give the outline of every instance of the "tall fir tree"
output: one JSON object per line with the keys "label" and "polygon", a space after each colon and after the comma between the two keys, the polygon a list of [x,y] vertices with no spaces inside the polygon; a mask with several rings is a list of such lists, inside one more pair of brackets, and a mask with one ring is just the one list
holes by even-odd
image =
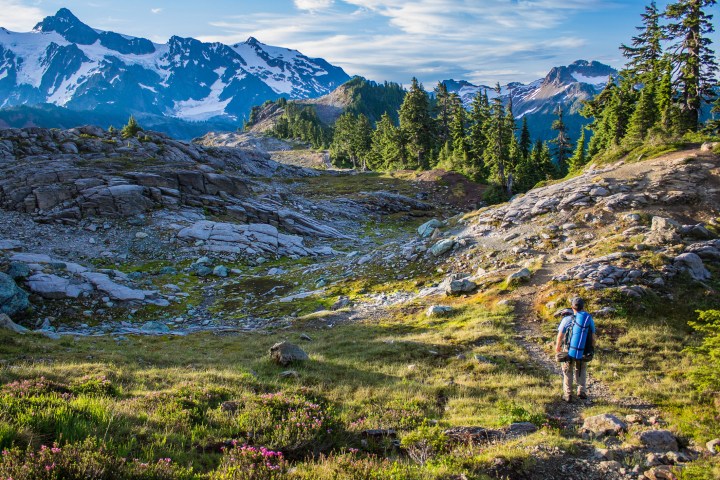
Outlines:
{"label": "tall fir tree", "polygon": [[584,128],[581,130],[581,134],[577,142],[575,151],[573,155],[569,161],[569,169],[570,173],[574,173],[579,171],[586,165],[588,160],[586,153],[586,132]]}
{"label": "tall fir tree", "polygon": [[557,119],[552,124],[551,129],[557,131],[557,137],[551,141],[555,146],[555,156],[557,163],[559,174],[562,176],[566,175],[568,171],[568,160],[570,155],[571,145],[571,141],[567,132],[567,127],[564,121],[564,114],[562,106],[558,106],[556,110]]}
{"label": "tall fir tree", "polygon": [[452,104],[451,95],[448,91],[446,83],[440,82],[439,81],[434,91],[435,94],[434,111],[436,121],[436,125],[437,142],[443,146],[450,136],[450,124],[452,112]]}
{"label": "tall fir tree", "polygon": [[405,163],[406,168],[417,169],[429,169],[432,151],[435,144],[433,122],[429,109],[429,97],[417,79],[413,77],[410,89],[406,95],[399,112],[400,130],[404,139],[406,156]]}
{"label": "tall fir tree", "polygon": [[532,147],[532,141],[527,122],[527,116],[523,116],[522,120],[521,131],[519,142],[520,151],[523,159],[527,159],[529,157]]}
{"label": "tall fir tree", "polygon": [[492,100],[491,113],[486,124],[486,132],[487,144],[484,153],[485,163],[489,166],[490,172],[490,179],[501,188],[505,196],[509,197],[512,194],[511,189],[512,186],[508,176],[511,172],[509,170],[509,156],[510,138],[512,135],[512,127],[507,124],[507,120],[506,111],[500,96],[501,91],[499,83],[495,87],[496,96]]}
{"label": "tall fir tree", "polygon": [[487,126],[490,115],[490,107],[486,91],[478,91],[473,100],[471,108],[470,119],[471,124],[469,133],[468,144],[468,162],[472,171],[476,172],[474,179],[479,182],[486,182],[488,177],[489,172],[485,163],[485,151],[488,143],[487,134]]}
{"label": "tall fir tree", "polygon": [[714,98],[713,87],[716,83],[715,74],[717,66],[711,46],[712,42],[709,36],[714,30],[712,20],[713,16],[707,13],[707,9],[716,4],[716,0],[679,0],[668,5],[664,14],[668,21],[666,28],[667,37],[674,44],[671,48],[672,62],[675,67],[675,82],[681,98],[682,130],[696,131],[700,123],[700,113],[705,101]]}
{"label": "tall fir tree", "polygon": [[394,124],[388,113],[384,113],[380,118],[372,135],[371,147],[368,156],[368,165],[371,170],[381,171],[399,169],[404,168],[404,159],[403,144],[400,131]]}
{"label": "tall fir tree", "polygon": [[645,12],[641,16],[643,25],[636,28],[641,32],[632,38],[630,46],[622,44],[620,48],[624,56],[628,59],[623,74],[637,77],[640,83],[651,81],[655,82],[660,74],[658,69],[663,53],[662,43],[666,40],[664,30],[660,22],[662,15],[657,6],[656,2],[652,1],[649,6],[645,6]]}
{"label": "tall fir tree", "polygon": [[630,143],[637,142],[642,143],[645,139],[649,131],[658,121],[660,117],[656,100],[655,87],[653,83],[648,83],[642,89],[634,111],[628,121],[628,125],[625,140]]}

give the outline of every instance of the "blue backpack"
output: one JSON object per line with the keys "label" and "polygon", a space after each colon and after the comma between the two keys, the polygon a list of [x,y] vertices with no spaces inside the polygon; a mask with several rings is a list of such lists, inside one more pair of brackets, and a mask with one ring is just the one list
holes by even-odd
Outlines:
{"label": "blue backpack", "polygon": [[568,344],[568,355],[571,359],[588,361],[591,360],[594,352],[592,341],[589,341],[591,333],[590,326],[593,319],[589,313],[583,311],[576,314],[571,325],[566,332],[566,337]]}

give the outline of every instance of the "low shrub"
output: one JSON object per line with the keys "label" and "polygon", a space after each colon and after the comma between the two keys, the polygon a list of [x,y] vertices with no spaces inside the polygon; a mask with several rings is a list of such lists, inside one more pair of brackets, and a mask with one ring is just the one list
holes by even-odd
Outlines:
{"label": "low shrub", "polygon": [[211,480],[272,480],[284,478],[287,472],[288,466],[282,452],[270,450],[263,447],[255,447],[247,445],[240,445],[236,443],[233,447],[225,450],[220,466],[210,476]]}

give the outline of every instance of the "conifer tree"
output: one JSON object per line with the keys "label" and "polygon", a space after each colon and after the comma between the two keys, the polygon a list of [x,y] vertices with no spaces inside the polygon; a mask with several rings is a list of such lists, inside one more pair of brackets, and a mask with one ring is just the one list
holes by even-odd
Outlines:
{"label": "conifer tree", "polygon": [[508,198],[511,194],[511,185],[508,181],[509,167],[509,156],[510,138],[512,135],[512,128],[507,123],[507,118],[505,109],[500,96],[501,91],[499,83],[495,87],[496,96],[493,98],[490,117],[488,118],[486,130],[487,144],[484,153],[485,162],[490,168],[491,180],[497,184]]}
{"label": "conifer tree", "polygon": [[437,132],[437,142],[443,146],[450,136],[450,124],[453,107],[450,93],[448,91],[446,84],[439,81],[435,89],[435,104],[434,108],[437,125],[436,134]]}
{"label": "conifer tree", "polygon": [[384,113],[381,117],[377,124],[375,129],[372,134],[371,148],[368,157],[368,166],[373,170],[390,170],[404,168],[404,157],[402,141],[399,130],[393,123],[388,113]]}
{"label": "conifer tree", "polygon": [[521,128],[521,132],[519,142],[520,151],[523,159],[527,159],[530,154],[532,146],[532,142],[527,122],[527,117],[523,116]]}
{"label": "conifer tree", "polygon": [[400,122],[400,130],[405,142],[406,159],[405,163],[407,168],[418,169],[426,169],[430,168],[431,154],[434,145],[433,124],[429,109],[429,97],[417,79],[413,77],[411,85],[400,108],[399,116]]}
{"label": "conifer tree", "polygon": [[657,80],[658,74],[658,64],[663,54],[662,43],[666,38],[662,27],[660,23],[661,13],[658,9],[655,1],[652,1],[649,6],[645,6],[645,12],[641,16],[643,25],[636,28],[641,32],[632,38],[630,47],[622,43],[620,48],[623,54],[628,60],[623,74],[637,77],[639,82],[644,83]]}
{"label": "conifer tree", "polygon": [[557,161],[559,174],[562,176],[566,175],[568,170],[568,161],[570,154],[571,145],[566,126],[563,119],[564,115],[562,107],[558,106],[556,110],[557,119],[553,123],[551,127],[554,130],[558,132],[557,137],[551,142],[555,144],[555,157]]}
{"label": "conifer tree", "polygon": [[657,122],[659,118],[658,108],[656,101],[655,88],[653,83],[648,83],[642,89],[634,111],[629,119],[625,139],[631,142],[642,142],[646,137],[648,132]]}
{"label": "conifer tree", "polygon": [[129,118],[128,123],[122,128],[121,133],[121,138],[126,139],[136,136],[139,132],[143,130],[137,122],[132,114]]}
{"label": "conifer tree", "polygon": [[485,163],[485,151],[487,147],[487,130],[490,113],[490,107],[486,91],[479,91],[473,99],[470,117],[471,124],[469,133],[468,144],[468,159],[469,169],[476,173],[474,179],[479,182],[486,182],[489,173]]}
{"label": "conifer tree", "polygon": [[716,0],[679,0],[667,6],[665,16],[669,22],[666,27],[666,35],[675,44],[671,47],[672,55],[672,62],[676,67],[675,82],[681,96],[682,130],[696,131],[699,125],[701,108],[706,100],[714,97],[712,89],[716,82],[715,77],[717,66],[713,51],[710,47],[712,42],[709,36],[714,30],[711,20],[713,16],[707,13],[706,9],[716,4]]}
{"label": "conifer tree", "polygon": [[586,147],[586,133],[584,128],[583,128],[580,136],[577,143],[575,151],[573,155],[569,161],[569,167],[570,173],[574,173],[579,171],[585,166],[587,162]]}

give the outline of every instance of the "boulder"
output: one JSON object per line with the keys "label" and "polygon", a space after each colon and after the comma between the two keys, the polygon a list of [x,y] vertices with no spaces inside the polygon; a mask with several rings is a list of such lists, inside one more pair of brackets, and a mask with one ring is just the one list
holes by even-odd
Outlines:
{"label": "boulder", "polygon": [[143,324],[140,329],[143,333],[150,334],[166,334],[170,332],[170,328],[165,324],[161,322],[155,321],[148,321]]}
{"label": "boulder", "polygon": [[13,322],[8,315],[4,314],[0,314],[0,330],[8,330],[15,333],[22,334],[29,332],[29,330]]}
{"label": "boulder", "polygon": [[30,306],[27,293],[19,288],[13,279],[8,275],[0,272],[0,314],[5,314],[9,316],[13,316],[29,308]]}
{"label": "boulder", "polygon": [[678,450],[679,446],[676,438],[673,433],[667,430],[648,430],[650,431],[641,432],[639,435],[640,442],[648,449],[657,452],[673,452]]}
{"label": "boulder", "polygon": [[30,275],[31,271],[29,267],[26,263],[20,262],[11,262],[7,274],[15,280],[27,278]]}
{"label": "boulder", "polygon": [[278,364],[284,366],[297,362],[307,361],[309,358],[306,352],[305,352],[298,346],[285,341],[277,343],[270,348],[270,356],[273,361]]}
{"label": "boulder", "polygon": [[608,436],[617,435],[623,432],[627,431],[627,425],[622,420],[611,414],[602,414],[586,418],[583,424],[582,429],[591,433],[596,436]]}
{"label": "boulder", "polygon": [[506,282],[509,285],[513,285],[524,282],[530,279],[531,275],[530,269],[524,268],[511,274],[507,277]]}
{"label": "boulder", "polygon": [[449,306],[438,305],[434,305],[430,306],[426,312],[426,317],[439,317],[444,316],[449,313],[454,309]]}
{"label": "boulder", "polygon": [[217,276],[218,277],[226,277],[230,274],[228,268],[222,265],[217,265],[213,270],[213,275]]}
{"label": "boulder", "polygon": [[647,238],[647,243],[654,244],[670,244],[679,243],[680,239],[678,232],[681,226],[675,221],[665,217],[654,216],[652,219],[651,231]]}
{"label": "boulder", "polygon": [[91,291],[92,287],[87,284],[79,284],[81,285],[72,284],[70,280],[51,274],[35,274],[28,278],[27,284],[29,289],[33,292],[45,298],[52,299],[77,298],[81,295],[83,291]]}
{"label": "boulder", "polygon": [[673,472],[673,467],[668,465],[661,465],[653,468],[644,472],[643,476],[648,480],[678,480],[678,478]]}
{"label": "boulder", "polygon": [[430,251],[433,256],[438,257],[452,250],[456,243],[454,239],[446,239],[438,242],[431,247]]}
{"label": "boulder", "polygon": [[432,219],[419,227],[417,231],[421,238],[427,238],[431,236],[436,229],[442,227],[444,224],[440,221],[436,219]]}
{"label": "boulder", "polygon": [[445,290],[446,294],[451,295],[459,294],[464,293],[469,293],[477,289],[477,284],[469,279],[459,279],[455,280],[451,280],[447,286]]}
{"label": "boulder", "polygon": [[674,258],[674,265],[678,268],[684,271],[687,271],[693,279],[701,281],[707,280],[711,278],[710,272],[706,269],[701,258],[695,253],[690,252],[688,253],[684,253]]}

